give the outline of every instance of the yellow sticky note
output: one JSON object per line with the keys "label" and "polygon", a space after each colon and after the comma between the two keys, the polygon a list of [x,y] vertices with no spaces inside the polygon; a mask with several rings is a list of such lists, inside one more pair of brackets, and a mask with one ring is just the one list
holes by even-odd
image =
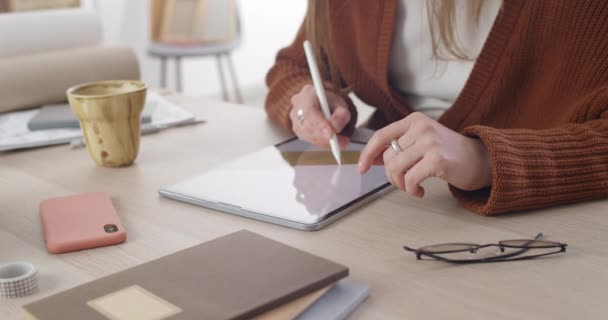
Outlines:
{"label": "yellow sticky note", "polygon": [[111,320],[161,320],[180,313],[182,310],[178,307],[137,285],[133,285],[87,302],[89,306],[106,317]]}

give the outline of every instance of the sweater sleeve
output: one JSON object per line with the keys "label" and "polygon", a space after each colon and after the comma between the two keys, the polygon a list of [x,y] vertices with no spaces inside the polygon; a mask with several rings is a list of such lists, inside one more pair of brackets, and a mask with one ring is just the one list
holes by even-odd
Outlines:
{"label": "sweater sleeve", "polygon": [[[292,107],[291,102],[291,97],[300,91],[302,87],[308,84],[312,84],[312,80],[309,71],[303,46],[306,37],[304,24],[302,24],[293,43],[287,47],[279,51],[276,58],[275,63],[266,76],[266,83],[269,89],[265,102],[265,109],[270,119],[291,131],[291,122],[289,116]],[[335,92],[344,98],[351,113],[351,120],[343,132],[348,133],[352,131],[357,119],[357,111],[351,99],[345,93],[339,92]],[[331,82],[326,80],[326,88],[331,88]]]}
{"label": "sweater sleeve", "polygon": [[554,128],[542,130],[522,129],[499,129],[477,125],[465,128],[464,135],[481,138],[488,150],[493,164],[493,187],[475,191],[464,191],[450,186],[452,193],[463,206],[475,212],[485,215],[547,207],[555,205],[608,197],[608,112],[604,112],[601,118],[578,124],[569,124]]}

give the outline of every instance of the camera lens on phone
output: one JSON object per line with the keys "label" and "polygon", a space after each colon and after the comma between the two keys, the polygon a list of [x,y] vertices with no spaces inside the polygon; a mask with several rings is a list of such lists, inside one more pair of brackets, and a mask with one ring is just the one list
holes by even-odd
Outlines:
{"label": "camera lens on phone", "polygon": [[118,231],[118,227],[116,225],[112,224],[107,224],[103,226],[105,227],[104,228],[105,232],[109,233],[113,233]]}

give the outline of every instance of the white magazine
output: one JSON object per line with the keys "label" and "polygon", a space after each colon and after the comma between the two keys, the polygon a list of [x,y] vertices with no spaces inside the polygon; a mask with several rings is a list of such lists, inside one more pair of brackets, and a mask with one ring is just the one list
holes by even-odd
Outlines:
{"label": "white magazine", "polygon": [[[38,109],[14,112],[0,114],[0,151],[5,151],[46,146],[62,144],[67,144],[74,140],[82,138],[82,134],[80,129],[62,129],[40,130],[33,131],[28,128],[28,121],[37,114]],[[146,126],[153,128],[157,127],[162,128],[175,124],[179,124],[195,120],[194,115],[155,92],[148,92],[146,99],[146,109],[153,108],[151,115],[151,123],[142,126],[142,131]]]}

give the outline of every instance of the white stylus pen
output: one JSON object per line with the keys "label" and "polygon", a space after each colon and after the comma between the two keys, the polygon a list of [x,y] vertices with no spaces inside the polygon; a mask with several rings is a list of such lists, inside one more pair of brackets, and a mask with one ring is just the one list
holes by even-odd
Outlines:
{"label": "white stylus pen", "polygon": [[[328,102],[326,97],[322,79],[321,78],[312,47],[308,40],[304,42],[304,48],[309,68],[312,78],[314,87],[323,113],[326,119],[329,120],[331,119],[331,114]],[[341,165],[341,157],[340,148],[337,137],[335,131],[331,136],[329,140],[330,147],[333,155],[339,165]]]}

